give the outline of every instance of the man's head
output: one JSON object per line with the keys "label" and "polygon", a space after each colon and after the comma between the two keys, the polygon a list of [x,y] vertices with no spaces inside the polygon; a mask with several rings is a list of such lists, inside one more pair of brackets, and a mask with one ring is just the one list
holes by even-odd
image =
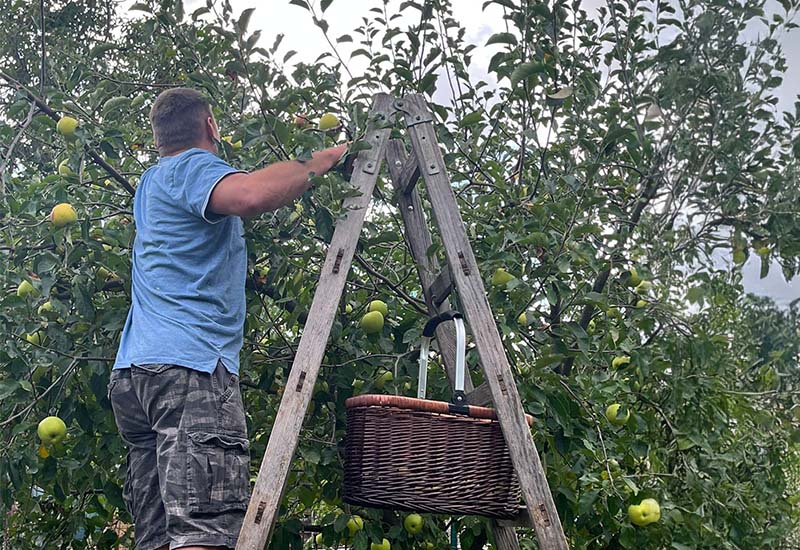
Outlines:
{"label": "man's head", "polygon": [[163,92],[158,96],[151,109],[149,116],[153,131],[156,145],[161,156],[168,156],[189,148],[196,147],[205,148],[216,153],[216,143],[220,138],[216,122],[211,111],[210,104],[203,95],[196,91],[188,88],[173,88]]}

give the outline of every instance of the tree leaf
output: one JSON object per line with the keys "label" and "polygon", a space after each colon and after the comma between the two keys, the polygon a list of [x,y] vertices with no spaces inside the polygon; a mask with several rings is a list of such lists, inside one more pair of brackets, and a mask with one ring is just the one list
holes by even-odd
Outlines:
{"label": "tree leaf", "polygon": [[140,2],[133,4],[129,9],[129,11],[142,11],[148,13],[153,13],[149,5],[145,3]]}
{"label": "tree leaf", "polygon": [[573,88],[570,86],[565,86],[554,93],[546,95],[550,99],[559,100],[563,100],[569,97],[573,94]]}
{"label": "tree leaf", "polygon": [[110,115],[114,117],[119,116],[123,111],[130,104],[131,100],[130,98],[123,96],[116,96],[111,98],[104,104],[102,112],[103,116],[106,117]]}
{"label": "tree leaf", "polygon": [[650,103],[647,108],[645,114],[645,121],[651,120],[655,120],[663,118],[663,112],[659,106],[655,103]]}
{"label": "tree leaf", "polygon": [[539,62],[527,62],[529,63],[524,63],[516,67],[513,72],[510,79],[512,88],[516,88],[521,81],[525,80],[534,75],[545,72],[546,68],[546,64]]}
{"label": "tree leaf", "polygon": [[176,0],[174,7],[174,15],[176,22],[182,22],[185,12],[184,11],[183,0]]}
{"label": "tree leaf", "polygon": [[242,35],[247,31],[249,24],[250,19],[252,15],[256,8],[248,8],[243,10],[236,24],[238,30]]}
{"label": "tree leaf", "polygon": [[487,40],[486,45],[487,46],[494,44],[504,44],[515,45],[519,42],[517,38],[514,34],[507,32],[501,32],[493,35]]}
{"label": "tree leaf", "polygon": [[477,110],[462,118],[459,124],[463,127],[466,127],[474,125],[481,121],[483,117],[483,113],[481,110]]}
{"label": "tree leaf", "polygon": [[438,74],[434,72],[430,72],[423,77],[419,82],[418,89],[420,92],[432,94],[436,88],[436,83],[438,79]]}
{"label": "tree leaf", "polygon": [[762,257],[761,260],[760,272],[759,276],[761,280],[768,276],[770,268],[770,261],[768,257]]}
{"label": "tree leaf", "polygon": [[512,0],[488,0],[484,2],[482,8],[485,10],[486,7],[492,4],[496,4],[513,10],[517,10],[518,8]]}
{"label": "tree leaf", "polygon": [[313,20],[314,24],[323,30],[323,32],[327,32],[329,25],[327,21],[323,19],[318,18],[314,17]]}

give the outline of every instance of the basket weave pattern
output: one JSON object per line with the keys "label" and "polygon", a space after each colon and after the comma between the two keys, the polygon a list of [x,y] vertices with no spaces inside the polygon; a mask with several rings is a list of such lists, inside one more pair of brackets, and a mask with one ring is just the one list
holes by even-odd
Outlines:
{"label": "basket weave pattern", "polygon": [[344,488],[344,500],[352,504],[455,515],[476,515],[499,518],[512,518],[519,513],[520,489],[510,456],[498,422],[489,418],[474,418],[472,412],[492,417],[491,409],[471,407],[470,416],[430,411],[447,407],[446,403],[416,399],[375,395],[356,398],[348,401]]}

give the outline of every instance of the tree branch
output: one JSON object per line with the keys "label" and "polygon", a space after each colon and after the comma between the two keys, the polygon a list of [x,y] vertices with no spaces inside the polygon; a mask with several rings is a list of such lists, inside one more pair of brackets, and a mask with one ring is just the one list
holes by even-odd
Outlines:
{"label": "tree branch", "polygon": [[[35,103],[37,107],[51,118],[56,121],[60,120],[61,116],[51,108],[41,99],[24,85],[0,69],[0,76],[10,83],[16,89],[24,93],[29,99]],[[131,195],[135,195],[135,188],[115,169],[110,165],[93,149],[87,145],[85,149],[88,155],[112,177],[122,185]]]}

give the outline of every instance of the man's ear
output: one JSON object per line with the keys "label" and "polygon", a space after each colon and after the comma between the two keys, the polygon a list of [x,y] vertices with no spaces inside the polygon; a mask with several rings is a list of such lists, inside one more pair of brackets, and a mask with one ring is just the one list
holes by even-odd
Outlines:
{"label": "man's ear", "polygon": [[217,143],[221,141],[218,127],[215,120],[212,116],[208,116],[206,122],[206,127],[208,134],[209,138],[213,143]]}

